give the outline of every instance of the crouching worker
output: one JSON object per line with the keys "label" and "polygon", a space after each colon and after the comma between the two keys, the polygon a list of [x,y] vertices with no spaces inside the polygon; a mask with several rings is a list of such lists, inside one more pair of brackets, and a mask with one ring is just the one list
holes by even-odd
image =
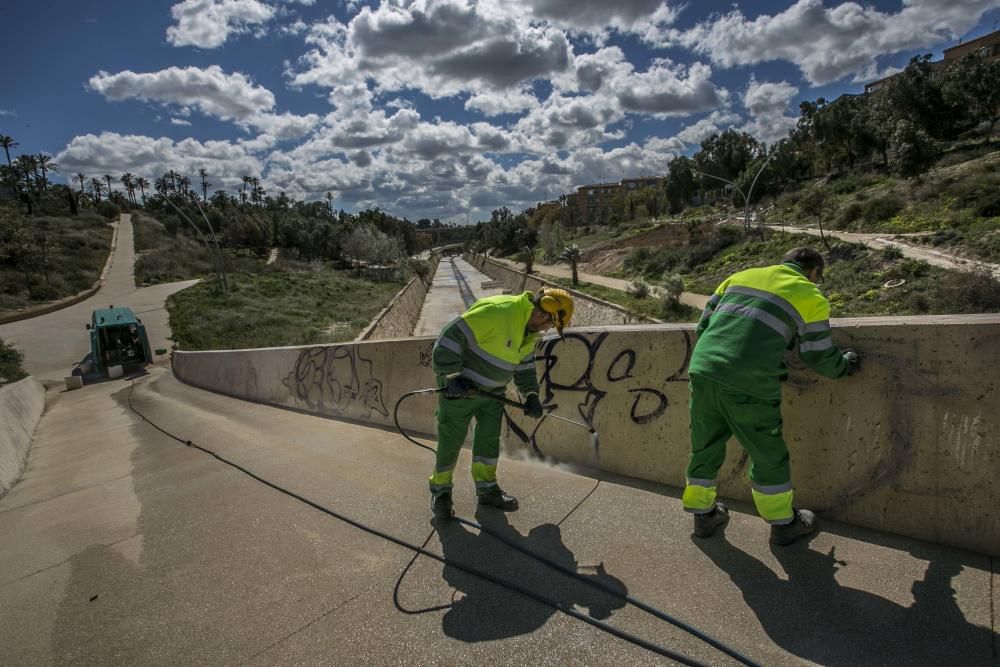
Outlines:
{"label": "crouching worker", "polygon": [[728,510],[716,501],[717,475],[725,459],[727,442],[733,434],[750,456],[752,495],[759,515],[771,524],[771,543],[786,545],[816,530],[816,518],[810,510],[794,509],[789,453],[782,434],[780,382],[788,376],[783,358],[786,350],[796,349],[802,362],[826,377],[841,378],[856,371],[860,359],[854,350],[840,351],[832,341],[829,323],[830,305],[815,284],[822,281],[824,258],[811,248],[796,248],[787,253],[780,264],[746,270],[730,276],[719,286],[707,304],[697,328],[698,338],[690,364],[690,408],[692,449],[686,473],[687,485],[683,495],[683,507],[694,514],[694,535],[707,538],[728,521]]}
{"label": "crouching worker", "polygon": [[471,420],[475,418],[471,471],[479,504],[510,511],[518,509],[518,501],[502,490],[497,481],[497,472],[503,404],[489,398],[486,394],[504,396],[506,386],[512,377],[519,392],[524,397],[525,415],[538,419],[543,413],[534,361],[536,336],[554,325],[561,336],[564,327],[569,325],[573,314],[573,302],[570,293],[560,289],[544,289],[537,296],[528,290],[520,295],[502,295],[480,299],[465,313],[445,327],[433,346],[432,367],[443,390],[439,395],[437,414],[438,437],[435,469],[429,480],[434,515],[439,518],[451,518],[453,514],[452,490],[454,469]]}

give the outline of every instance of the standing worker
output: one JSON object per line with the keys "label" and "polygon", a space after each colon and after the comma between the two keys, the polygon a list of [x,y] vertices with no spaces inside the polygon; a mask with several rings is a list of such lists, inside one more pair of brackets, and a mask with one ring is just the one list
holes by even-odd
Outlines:
{"label": "standing worker", "polygon": [[465,313],[445,327],[433,346],[432,367],[443,390],[439,397],[437,412],[438,439],[434,472],[429,478],[433,514],[440,519],[453,517],[452,482],[454,469],[472,417],[476,419],[473,442],[471,471],[480,505],[494,506],[507,512],[518,509],[518,501],[499,487],[496,477],[503,404],[479,394],[489,393],[502,396],[511,377],[524,399],[524,414],[537,419],[543,414],[535,368],[534,353],[536,334],[555,326],[561,337],[563,328],[570,324],[574,307],[571,295],[563,289],[544,289],[536,296],[529,290],[518,296],[502,295],[480,299]]}
{"label": "standing worker", "polygon": [[749,455],[753,499],[760,516],[771,524],[771,544],[787,545],[817,528],[814,512],[794,508],[789,455],[782,433],[780,382],[788,377],[783,353],[796,347],[801,360],[820,374],[834,379],[850,375],[859,367],[859,355],[853,350],[840,351],[832,341],[829,323],[830,305],[816,285],[823,280],[824,258],[812,248],[800,247],[787,252],[781,264],[738,272],[722,282],[708,302],[697,327],[698,338],[690,363],[690,406],[692,450],[686,472],[687,484],[683,496],[684,509],[694,514],[694,535],[706,538],[729,521],[727,508],[716,501],[717,475],[725,459],[727,442],[733,434]]}

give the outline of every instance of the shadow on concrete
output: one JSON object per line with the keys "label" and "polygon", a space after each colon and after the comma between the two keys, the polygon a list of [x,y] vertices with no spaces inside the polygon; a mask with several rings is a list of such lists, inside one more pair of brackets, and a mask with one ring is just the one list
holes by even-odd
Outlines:
{"label": "shadow on concrete", "polygon": [[[506,581],[510,581],[560,603],[585,609],[592,618],[603,620],[625,605],[623,601],[577,581],[515,551],[489,535],[477,532],[455,522],[436,522],[445,558],[487,571]],[[466,642],[489,641],[531,633],[544,625],[557,611],[509,589],[501,587],[446,564],[442,578],[460,593],[442,618],[442,629],[447,636]],[[490,510],[478,510],[475,517],[483,526],[586,577],[599,581],[624,595],[628,592],[623,582],[605,571],[602,563],[594,566],[582,566],[563,542],[559,526],[549,523],[538,525],[524,536],[508,523],[506,513]]]}
{"label": "shadow on concrete", "polygon": [[[835,576],[839,569],[851,566],[837,557],[833,547],[826,553],[811,549],[808,543],[797,543],[789,547],[772,546],[771,550],[787,577],[783,579],[764,563],[723,539],[717,538],[703,540],[691,539],[739,588],[745,600],[774,644],[806,660],[828,666],[883,665],[993,665],[995,635],[990,629],[968,623],[957,604],[950,580],[961,572],[963,564],[955,557],[930,560],[923,579],[912,584],[913,605],[904,606],[875,594],[839,584]],[[924,558],[928,555],[919,548],[914,557]]]}

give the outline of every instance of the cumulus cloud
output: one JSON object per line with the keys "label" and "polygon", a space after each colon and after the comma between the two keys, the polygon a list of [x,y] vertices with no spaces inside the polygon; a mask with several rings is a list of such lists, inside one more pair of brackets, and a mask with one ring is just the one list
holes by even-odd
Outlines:
{"label": "cumulus cloud", "polygon": [[686,126],[676,135],[676,139],[687,145],[696,145],[712,134],[717,134],[741,120],[740,116],[728,110],[716,110],[707,116],[690,125]]}
{"label": "cumulus cloud", "polygon": [[548,20],[561,27],[597,35],[605,35],[610,30],[636,34],[648,41],[654,41],[663,27],[672,24],[679,12],[662,0],[618,0],[611,2],[607,0],[524,0],[534,17]]}
{"label": "cumulus cloud", "polygon": [[205,168],[220,187],[235,188],[240,181],[240,176],[247,173],[260,174],[262,169],[260,161],[249,153],[246,147],[238,143],[223,141],[200,142],[191,138],[178,141],[139,135],[123,135],[113,132],[104,132],[99,135],[89,134],[75,137],[55,158],[66,173],[98,174],[131,172],[152,179],[171,169],[190,174],[197,173],[198,169]]}
{"label": "cumulus cloud", "polygon": [[465,105],[465,109],[478,111],[488,117],[504,114],[518,113],[526,111],[537,106],[539,102],[535,96],[529,92],[499,93],[490,92],[470,96]]}
{"label": "cumulus cloud", "polygon": [[573,52],[565,33],[548,25],[536,25],[490,10],[489,3],[466,4],[460,0],[425,0],[406,4],[384,2],[376,10],[366,6],[346,25],[333,17],[312,27],[306,40],[312,47],[288,72],[293,85],[315,84],[330,87],[353,84],[372,77],[379,91],[419,90],[434,98],[454,96],[464,92],[485,93],[518,88],[524,83],[569,69]]}
{"label": "cumulus cloud", "polygon": [[181,118],[172,117],[170,121],[172,125],[183,126],[190,126],[193,124],[189,121],[185,120]]}
{"label": "cumulus cloud", "polygon": [[258,0],[184,0],[171,7],[171,14],[176,24],[169,27],[166,32],[167,41],[174,46],[194,46],[208,49],[220,47],[226,42],[230,35],[245,33],[255,26],[261,26],[271,20],[275,14],[274,7]]}
{"label": "cumulus cloud", "polygon": [[711,67],[701,63],[694,63],[689,68],[677,67],[664,60],[655,60],[647,72],[635,73],[622,80],[615,81],[618,99],[626,110],[644,112],[660,116],[682,116],[707,110],[719,106],[725,99],[711,82]]}
{"label": "cumulus cloud", "polygon": [[15,110],[0,109],[0,116],[4,116],[17,117],[17,114]]}
{"label": "cumulus cloud", "polygon": [[743,102],[752,119],[741,129],[768,143],[772,143],[785,136],[797,123],[797,116],[786,114],[792,100],[799,92],[798,88],[785,81],[776,83],[770,82],[758,82],[753,78],[743,97]]}
{"label": "cumulus cloud", "polygon": [[668,40],[689,47],[697,53],[707,55],[713,63],[727,68],[776,60],[786,60],[798,66],[806,78],[815,85],[830,83],[851,74],[857,79],[866,79],[875,75],[879,55],[926,47],[957,38],[976,25],[985,12],[1000,5],[999,0],[903,0],[901,10],[895,13],[883,12],[871,6],[846,1],[827,8],[821,0],[800,0],[776,15],[762,15],[750,21],[738,9],[722,16],[705,21],[686,31],[670,31]]}
{"label": "cumulus cloud", "polygon": [[103,95],[107,99],[113,101],[135,100],[179,106],[176,116],[187,117],[192,108],[227,121],[233,121],[245,127],[252,126],[283,140],[299,138],[309,133],[320,121],[319,115],[298,116],[290,113],[276,114],[271,112],[275,104],[274,94],[265,88],[254,84],[246,75],[239,73],[226,74],[218,65],[203,69],[195,67],[180,68],[174,67],[155,72],[137,73],[128,70],[114,74],[101,71],[89,80],[88,88]]}

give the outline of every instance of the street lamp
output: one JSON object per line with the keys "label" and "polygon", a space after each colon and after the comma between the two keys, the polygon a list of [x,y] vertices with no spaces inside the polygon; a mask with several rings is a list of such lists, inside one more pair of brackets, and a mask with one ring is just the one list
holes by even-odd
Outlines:
{"label": "street lamp", "polygon": [[750,231],[749,213],[750,203],[750,199],[755,185],[759,177],[769,163],[777,153],[777,148],[779,141],[771,152],[771,154],[757,172],[752,182],[748,193],[744,193],[735,183],[726,179],[693,169],[692,172],[727,183],[737,190],[744,198],[745,203],[744,210],[744,227],[746,232]]}

